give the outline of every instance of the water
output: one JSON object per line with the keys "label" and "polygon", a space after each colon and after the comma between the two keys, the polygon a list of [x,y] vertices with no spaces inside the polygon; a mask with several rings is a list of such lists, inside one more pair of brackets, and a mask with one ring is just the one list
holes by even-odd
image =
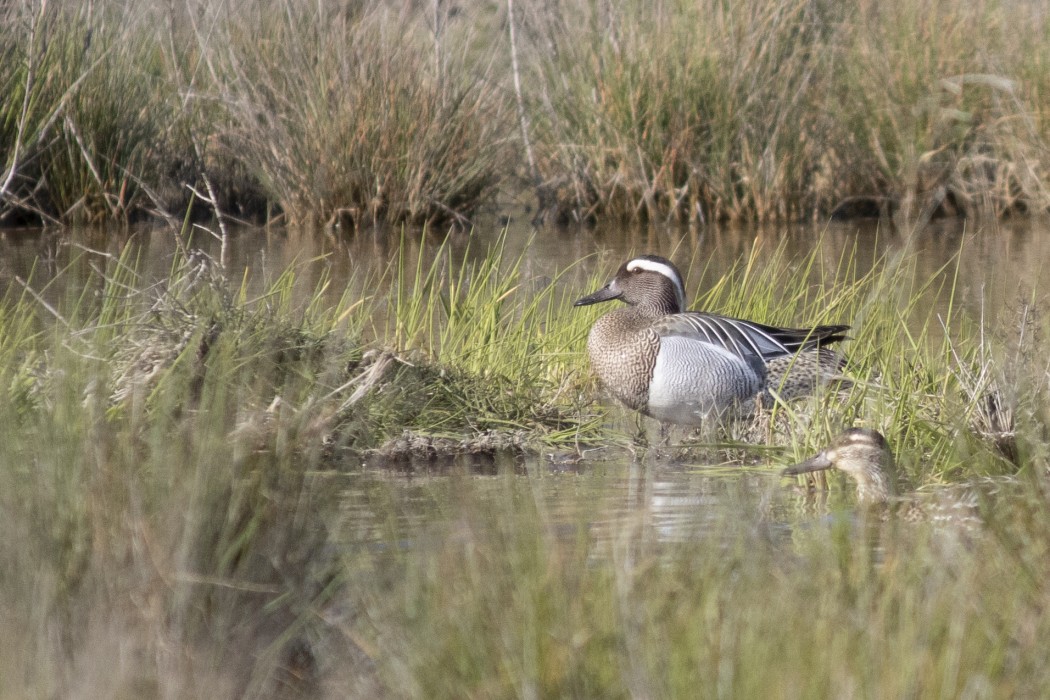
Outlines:
{"label": "water", "polygon": [[[759,453],[750,469],[711,467],[709,457],[674,459],[653,451],[640,458],[622,448],[573,464],[561,464],[557,456],[543,454],[528,458],[465,456],[441,466],[418,464],[410,469],[381,463],[351,464],[345,476],[343,526],[347,543],[397,542],[411,548],[423,533],[441,532],[453,537],[461,514],[456,509],[456,492],[469,491],[473,508],[509,490],[563,537],[585,536],[596,542],[614,541],[625,528],[654,543],[680,541],[710,530],[714,522],[728,521],[774,531],[800,504],[776,474],[787,458],[775,452]],[[951,280],[958,265],[958,284],[931,295],[929,303],[944,310],[952,302],[976,317],[984,316],[1005,329],[1016,329],[1017,309],[1025,303],[1046,304],[1046,292],[1038,285],[1050,250],[1047,222],[1023,220],[978,225],[956,222],[938,223],[916,234],[914,240],[867,222],[764,228],[685,229],[667,228],[532,229],[523,218],[512,222],[506,239],[511,255],[523,254],[523,275],[541,284],[577,261],[562,280],[580,289],[599,271],[609,274],[628,257],[645,252],[665,255],[692,269],[688,289],[705,289],[755,248],[764,256],[785,244],[788,260],[804,257],[817,246],[825,271],[835,271],[842,256],[853,254],[862,274],[880,257],[914,255],[920,279]],[[333,281],[329,293],[335,300],[347,285],[363,288],[397,256],[398,237],[380,233],[337,236],[299,232],[239,229],[227,243],[228,268],[232,279],[248,278],[251,293],[260,293],[281,271],[295,267],[303,294],[308,296],[324,273]],[[133,245],[143,264],[143,286],[165,278],[180,243],[167,228],[141,227],[107,236],[93,230],[64,235],[9,231],[0,242],[0,285],[18,290],[26,284],[56,298],[76,287],[104,255],[118,255],[124,245]],[[482,254],[499,229],[494,225],[473,235],[454,233],[449,243],[454,258]],[[431,259],[441,244],[439,236],[404,235],[408,260]],[[190,244],[219,259],[221,248],[218,240],[201,229]]]}
{"label": "water", "polygon": [[[507,247],[512,256],[522,253],[525,276],[541,282],[568,268],[563,282],[578,287],[598,270],[611,274],[621,262],[636,254],[653,253],[673,258],[684,270],[691,267],[686,289],[703,291],[755,248],[760,256],[771,256],[778,245],[784,245],[788,259],[799,259],[817,247],[824,270],[833,273],[844,255],[853,254],[861,273],[882,256],[913,255],[919,279],[948,279],[959,268],[955,301],[972,313],[994,317],[1024,301],[1045,301],[1038,291],[1045,261],[1050,259],[1050,220],[1022,219],[978,224],[954,220],[934,223],[910,237],[873,222],[837,222],[783,226],[688,229],[665,227],[532,228],[524,216],[508,224]],[[387,232],[329,235],[313,232],[240,228],[232,231],[227,250],[230,278],[239,280],[247,272],[251,290],[260,291],[282,271],[293,267],[301,279],[302,294],[307,295],[324,272],[332,279],[331,296],[337,297],[346,285],[362,287],[396,258],[401,236]],[[167,277],[172,256],[182,244],[166,226],[140,226],[116,231],[82,230],[58,234],[27,230],[0,232],[0,289],[33,275],[38,287],[69,265],[88,267],[102,255],[116,255],[129,244],[144,264],[143,284]],[[468,256],[480,257],[499,232],[498,224],[480,225],[476,233],[452,233],[448,244],[455,261]],[[406,232],[403,239],[407,260],[431,260],[442,243],[442,236]],[[188,245],[219,259],[221,248],[218,238],[198,229]],[[66,273],[50,291],[57,295],[80,278]],[[949,296],[941,294],[933,303],[946,307]]]}
{"label": "water", "polygon": [[728,513],[740,527],[773,528],[789,520],[801,502],[783,484],[776,467],[711,466],[701,460],[677,459],[654,452],[635,462],[617,453],[612,459],[583,462],[568,470],[540,456],[521,459],[508,456],[444,466],[430,474],[373,468],[347,474],[342,505],[345,543],[354,547],[393,542],[410,549],[419,545],[420,540],[440,532],[453,538],[466,513],[485,503],[513,503],[515,511],[527,511],[533,521],[543,523],[557,539],[570,540],[582,537],[598,549],[615,543],[627,533],[653,546],[684,542],[722,527]]}

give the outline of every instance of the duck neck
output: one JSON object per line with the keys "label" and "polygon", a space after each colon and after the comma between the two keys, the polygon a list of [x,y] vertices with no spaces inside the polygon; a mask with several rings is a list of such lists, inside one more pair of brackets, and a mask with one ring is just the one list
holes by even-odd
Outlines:
{"label": "duck neck", "polygon": [[859,502],[871,504],[879,504],[888,502],[893,495],[894,491],[887,473],[880,469],[872,469],[865,472],[862,478],[857,479],[857,497]]}
{"label": "duck neck", "polygon": [[638,313],[648,318],[659,318],[668,315],[679,313],[684,310],[681,305],[677,296],[673,290],[667,289],[652,298],[638,303],[632,306]]}

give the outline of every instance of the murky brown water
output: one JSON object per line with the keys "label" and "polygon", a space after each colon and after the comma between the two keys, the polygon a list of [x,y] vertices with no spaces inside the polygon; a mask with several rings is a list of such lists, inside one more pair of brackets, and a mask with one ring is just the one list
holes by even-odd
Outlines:
{"label": "murky brown water", "polygon": [[[345,526],[350,542],[390,541],[391,527],[410,542],[414,532],[456,529],[455,490],[467,478],[476,496],[508,488],[507,482],[567,536],[577,536],[582,527],[591,537],[605,538],[612,524],[634,523],[654,541],[681,540],[734,512],[748,513],[747,523],[777,522],[787,509],[798,507],[776,476],[776,458],[755,469],[721,469],[697,462],[669,460],[650,454],[642,464],[619,452],[610,462],[600,458],[566,469],[539,457],[528,461],[463,459],[460,465],[428,475],[388,471],[373,465],[346,477]],[[1050,222],[1024,220],[988,223],[944,222],[920,231],[907,249],[905,236],[869,222],[771,228],[727,228],[690,231],[677,228],[532,229],[523,219],[510,224],[506,242],[512,254],[523,253],[525,276],[543,281],[580,260],[563,279],[579,288],[598,271],[609,273],[631,255],[658,252],[691,269],[689,287],[703,290],[756,246],[763,255],[784,244],[789,259],[806,256],[817,246],[828,271],[836,270],[843,255],[853,250],[861,273],[882,255],[915,254],[920,277],[953,276],[956,262],[960,270],[953,300],[974,315],[1016,324],[1016,308],[1025,301],[1044,306],[1048,292],[1040,282],[1050,258]],[[348,285],[362,285],[397,256],[399,236],[367,233],[349,236],[241,229],[228,241],[228,273],[239,280],[247,270],[251,290],[260,291],[282,271],[294,266],[307,295],[323,273],[331,277],[333,299]],[[166,277],[179,242],[167,228],[140,227],[123,233],[75,232],[71,235],[12,231],[0,236],[0,286],[17,290],[30,278],[34,288],[57,296],[78,285],[101,254],[116,255],[130,242],[143,263],[143,285]],[[453,234],[450,244],[454,257],[484,254],[485,247],[499,234],[494,224],[473,235]],[[404,243],[409,259],[431,259],[441,244],[440,237],[406,233]],[[190,243],[218,259],[221,244],[203,231]],[[928,301],[944,309],[951,300],[949,289]],[[57,275],[57,285],[44,284]]]}
{"label": "murky brown water", "polygon": [[[599,270],[611,273],[622,261],[635,254],[654,253],[670,257],[690,271],[687,288],[704,290],[753,249],[769,257],[782,244],[789,260],[804,257],[817,247],[826,270],[835,271],[843,254],[852,250],[861,273],[880,257],[906,253],[915,257],[920,278],[953,274],[958,253],[959,281],[955,301],[973,312],[992,316],[1020,300],[1040,301],[1040,282],[1044,267],[1050,260],[1050,219],[1023,219],[983,223],[956,221],[937,222],[917,233],[908,249],[905,235],[869,221],[769,227],[734,227],[691,230],[673,227],[532,228],[524,218],[510,222],[506,241],[510,254],[524,253],[524,274],[540,281],[572,266],[564,282],[579,285]],[[365,233],[333,236],[312,232],[244,228],[234,230],[228,244],[229,275],[238,280],[246,270],[253,288],[259,290],[283,271],[294,266],[307,294],[323,272],[333,280],[331,295],[339,295],[346,284],[363,283],[395,259],[402,237],[396,233]],[[0,232],[0,288],[8,288],[16,277],[37,279],[37,287],[78,259],[84,267],[90,266],[89,250],[115,256],[130,242],[144,265],[145,280],[165,278],[179,243],[169,228],[141,226],[124,231],[81,231],[54,233],[25,230]],[[500,231],[495,223],[472,234],[455,233],[449,243],[454,257],[481,256]],[[442,243],[442,236],[406,232],[403,237],[408,260],[431,259]],[[197,231],[188,245],[219,259],[221,243],[207,232]],[[60,278],[58,288],[77,282],[75,274]]]}

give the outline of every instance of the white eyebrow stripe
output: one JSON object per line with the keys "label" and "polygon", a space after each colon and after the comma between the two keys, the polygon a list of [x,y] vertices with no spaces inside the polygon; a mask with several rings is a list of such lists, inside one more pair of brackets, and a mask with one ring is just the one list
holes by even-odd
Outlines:
{"label": "white eyebrow stripe", "polygon": [[672,268],[668,265],[663,263],[642,258],[637,258],[627,263],[626,269],[632,272],[636,270],[644,270],[661,274],[671,280],[676,280],[678,276]]}
{"label": "white eyebrow stripe", "polygon": [[626,268],[627,272],[633,272],[637,270],[642,270],[660,274],[672,282],[675,287],[675,291],[679,306],[679,311],[686,311],[686,298],[682,280],[676,270],[669,265],[659,262],[642,258],[636,258],[627,263]]}

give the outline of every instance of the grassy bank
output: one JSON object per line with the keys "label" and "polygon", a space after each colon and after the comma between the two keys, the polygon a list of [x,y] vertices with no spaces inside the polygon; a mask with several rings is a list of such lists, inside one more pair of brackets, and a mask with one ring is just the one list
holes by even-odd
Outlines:
{"label": "grassy bank", "polygon": [[8,528],[0,549],[5,641],[0,648],[0,695],[113,697],[644,696],[693,694],[698,686],[723,696],[822,695],[1010,697],[1042,695],[1050,684],[1045,643],[1050,515],[1046,502],[1048,385],[1041,347],[1046,328],[1033,309],[1017,320],[1025,333],[998,338],[950,306],[937,318],[931,299],[951,300],[954,271],[919,277],[905,254],[879,261],[871,274],[859,274],[848,257],[821,271],[819,257],[786,261],[781,249],[757,249],[699,298],[701,306],[768,321],[853,321],[849,394],[790,407],[769,440],[792,445],[781,461],[801,458],[843,425],[859,421],[888,433],[909,486],[926,486],[1018,471],[1009,494],[985,504],[983,530],[961,534],[942,524],[794,522],[765,509],[763,493],[742,493],[742,508],[676,546],[659,542],[646,507],[615,521],[586,499],[568,522],[539,486],[553,478],[584,494],[605,467],[587,461],[580,474],[560,476],[533,462],[526,477],[512,467],[487,480],[456,470],[437,479],[370,478],[358,465],[371,449],[402,440],[423,468],[435,452],[605,445],[621,441],[595,412],[581,351],[591,315],[568,305],[577,293],[545,280],[531,280],[499,245],[456,262],[445,248],[428,264],[395,257],[381,278],[358,280],[340,295],[322,279],[306,291],[293,268],[254,297],[201,256],[179,256],[160,285],[141,280],[134,258],[78,257],[63,271],[70,293],[15,287],[0,306],[0,505]]}
{"label": "grassy bank", "polygon": [[[585,497],[588,479],[602,477],[604,465],[587,461],[579,474],[562,476],[536,463],[482,479],[460,470],[429,479],[426,457],[451,440],[458,451],[606,445],[622,441],[596,412],[581,352],[591,310],[573,311],[569,301],[582,291],[531,278],[498,245],[456,261],[445,247],[430,264],[394,257],[387,272],[335,294],[323,279],[308,289],[291,269],[254,296],[199,255],[181,255],[159,285],[141,279],[134,258],[76,257],[63,272],[75,292],[56,294],[40,283],[13,289],[0,307],[0,506],[9,529],[0,547],[1,696],[168,697],[666,695],[711,688],[726,696],[818,694],[1040,696],[1048,686],[1045,644],[1050,517],[1045,498],[1048,459],[1046,366],[1034,310],[1017,321],[1025,332],[997,338],[953,307],[936,317],[931,298],[951,299],[954,271],[920,277],[903,254],[859,272],[849,257],[822,271],[819,257],[785,261],[782,250],[759,248],[701,296],[703,306],[768,321],[852,321],[850,394],[786,408],[775,440],[791,445],[783,461],[802,456],[843,425],[858,421],[887,431],[911,487],[1019,472],[1008,501],[985,503],[986,528],[963,535],[944,525],[790,519],[765,509],[763,493],[744,494],[741,511],[725,514],[680,545],[662,543],[644,505],[629,517],[611,519]],[[372,449],[398,440],[428,440],[414,478],[371,475],[359,466]],[[582,506],[568,521],[540,487],[547,478],[582,492]]]}
{"label": "grassy bank", "polygon": [[108,0],[96,3],[25,3],[0,9],[0,82],[6,97],[0,105],[1,221],[84,221],[182,213],[193,201],[199,213],[352,226],[386,222],[463,222],[505,190],[537,197],[541,213],[559,219],[778,220],[893,213],[904,219],[935,214],[997,215],[1046,209],[1050,201],[1047,114],[1050,19],[1035,4],[988,2],[966,4],[918,0],[840,5],[793,0],[756,0],[728,5],[714,2],[537,3],[378,3],[206,2],[192,7]]}
{"label": "grassy bank", "polygon": [[[355,470],[368,452],[409,432],[426,432],[410,455],[425,465],[440,449],[491,451],[594,438],[598,423],[567,400],[569,338],[541,330],[565,301],[550,288],[526,299],[517,293],[516,263],[495,252],[476,263],[454,264],[445,249],[427,270],[393,259],[388,277],[359,282],[382,293],[356,298],[331,294],[324,278],[305,292],[293,269],[268,283],[257,298],[220,274],[216,263],[200,255],[180,256],[160,285],[142,280],[135,261],[88,254],[75,258],[52,285],[13,290],[1,305],[0,420],[4,434],[1,508],[13,529],[2,547],[5,637],[23,641],[0,648],[0,696],[84,693],[87,697],[271,693],[298,680],[288,668],[316,625],[311,613],[342,581],[336,528],[345,469]],[[537,374],[505,376],[508,364],[528,355]],[[399,321],[373,328],[375,320],[393,311]],[[365,347],[363,335],[383,334],[384,342]],[[51,292],[65,281],[74,292]]]}

